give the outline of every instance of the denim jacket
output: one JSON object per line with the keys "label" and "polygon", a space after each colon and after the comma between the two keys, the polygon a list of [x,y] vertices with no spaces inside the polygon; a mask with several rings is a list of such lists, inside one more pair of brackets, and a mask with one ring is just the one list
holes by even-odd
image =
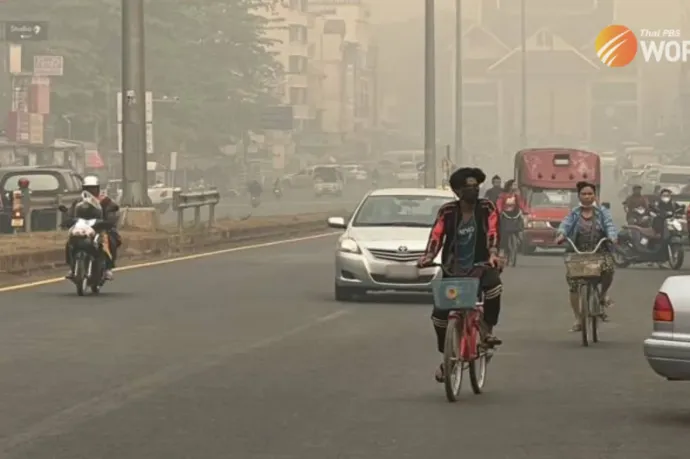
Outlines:
{"label": "denim jacket", "polygon": [[[618,230],[614,224],[610,211],[606,208],[602,207],[594,207],[597,228],[603,231],[608,239],[615,240],[618,235]],[[581,208],[579,205],[571,211],[561,223],[557,231],[559,235],[562,234],[574,241],[577,236],[577,225],[581,215]]]}

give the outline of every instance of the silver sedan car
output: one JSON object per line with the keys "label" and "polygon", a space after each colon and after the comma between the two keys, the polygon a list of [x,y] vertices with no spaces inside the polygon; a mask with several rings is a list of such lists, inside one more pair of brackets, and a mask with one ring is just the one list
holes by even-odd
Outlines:
{"label": "silver sedan car", "polygon": [[644,353],[651,368],[659,375],[671,381],[690,381],[690,276],[671,276],[665,280],[656,296],[653,309],[653,330],[651,336],[644,341]]}
{"label": "silver sedan car", "polygon": [[341,217],[328,218],[329,227],[346,230],[337,243],[335,258],[335,296],[338,301],[347,301],[358,295],[374,291],[431,292],[431,281],[441,275],[437,267],[418,269],[415,264],[425,250],[430,232],[439,208],[444,204],[455,199],[455,195],[448,190],[407,188],[377,190],[367,194],[348,221]]}

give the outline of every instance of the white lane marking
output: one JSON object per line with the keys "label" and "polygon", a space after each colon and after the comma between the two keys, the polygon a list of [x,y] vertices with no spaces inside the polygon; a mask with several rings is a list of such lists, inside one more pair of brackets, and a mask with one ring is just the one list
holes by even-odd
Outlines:
{"label": "white lane marking", "polygon": [[[302,237],[241,246],[225,249],[178,257],[154,261],[135,264],[122,267],[115,270],[117,272],[158,266],[167,264],[193,260],[230,253],[251,250],[292,243],[313,240],[339,234],[338,232],[328,232]],[[42,280],[13,285],[0,288],[0,293],[10,292],[48,285],[64,281],[64,276]]]}
{"label": "white lane marking", "polygon": [[12,435],[0,441],[0,450],[3,457],[16,448],[44,437],[64,434],[76,426],[94,418],[101,417],[130,403],[151,395],[161,388],[221,365],[231,358],[266,348],[279,343],[322,324],[336,320],[352,313],[352,310],[342,310],[317,318],[287,331],[238,349],[235,344],[221,348],[205,357],[193,359],[183,364],[166,367],[154,373],[134,380],[117,388],[58,412],[38,422],[19,434]]}

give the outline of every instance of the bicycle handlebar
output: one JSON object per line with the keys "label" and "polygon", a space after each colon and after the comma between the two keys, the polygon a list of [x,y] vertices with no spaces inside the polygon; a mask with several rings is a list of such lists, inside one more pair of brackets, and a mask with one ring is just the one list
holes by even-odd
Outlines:
{"label": "bicycle handlebar", "polygon": [[602,244],[608,240],[608,238],[601,238],[595,247],[594,250],[590,251],[582,251],[578,250],[575,244],[570,238],[566,237],[565,239],[571,246],[575,252],[575,253],[580,254],[593,254],[597,253]]}

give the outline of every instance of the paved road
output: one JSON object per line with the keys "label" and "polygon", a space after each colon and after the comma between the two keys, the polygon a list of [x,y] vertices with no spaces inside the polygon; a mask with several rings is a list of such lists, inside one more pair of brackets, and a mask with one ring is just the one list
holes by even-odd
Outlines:
{"label": "paved road", "polygon": [[531,257],[505,275],[507,297],[500,332],[505,344],[492,363],[486,394],[477,397],[467,393],[461,402],[450,406],[431,375],[437,364],[426,297],[413,302],[388,297],[355,304],[338,304],[332,300],[332,236],[313,240],[122,272],[98,300],[77,298],[66,282],[2,294],[0,330],[0,458],[53,459],[159,458],[164,459],[335,459],[475,457],[494,459],[673,459],[686,457],[690,410],[687,384],[666,382],[652,374],[642,357],[641,341],[648,331],[654,290],[669,272],[652,269],[619,271],[614,294],[619,304],[599,346],[581,349],[576,336],[566,332],[572,321],[565,304],[565,287],[560,257]]}
{"label": "paved road", "polygon": [[[222,199],[216,210],[216,218],[239,218],[247,215],[260,216],[286,215],[328,211],[342,209],[353,209],[363,196],[366,190],[349,188],[342,197],[329,197],[316,198],[310,190],[286,190],[286,194],[281,200],[277,200],[272,194],[267,194],[258,208],[253,208],[249,205],[248,198],[244,197],[229,199]],[[161,220],[162,224],[174,224],[177,220],[176,213],[171,210],[162,215]],[[190,209],[185,212],[185,221],[192,221],[194,217],[194,211]],[[202,219],[207,219],[208,215],[205,209],[202,213]]]}

